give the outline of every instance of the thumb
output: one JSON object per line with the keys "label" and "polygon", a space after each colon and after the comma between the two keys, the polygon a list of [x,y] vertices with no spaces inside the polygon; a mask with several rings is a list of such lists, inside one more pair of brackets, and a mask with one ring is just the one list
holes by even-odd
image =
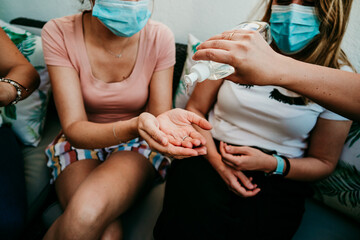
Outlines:
{"label": "thumb", "polygon": [[225,149],[226,153],[232,154],[236,154],[245,155],[248,153],[247,148],[248,147],[241,147],[237,146],[225,145]]}
{"label": "thumb", "polygon": [[146,122],[145,128],[141,129],[144,131],[153,139],[157,142],[165,146],[168,144],[168,139],[166,136],[166,134],[161,131],[159,127],[159,123],[156,118],[150,118],[152,119],[148,119]]}
{"label": "thumb", "polygon": [[212,126],[205,118],[203,118],[192,112],[188,111],[188,121],[189,121],[194,124],[198,125],[200,127],[205,130],[209,130],[213,127]]}
{"label": "thumb", "polygon": [[232,74],[224,78],[226,80],[231,81],[235,83],[243,84],[247,84],[248,83],[241,78],[235,73]]}

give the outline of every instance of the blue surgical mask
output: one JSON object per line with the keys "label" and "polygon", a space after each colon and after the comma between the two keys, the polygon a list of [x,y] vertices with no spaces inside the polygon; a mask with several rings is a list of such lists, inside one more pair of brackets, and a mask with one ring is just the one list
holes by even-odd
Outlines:
{"label": "blue surgical mask", "polygon": [[131,1],[109,0],[96,0],[95,4],[92,11],[92,15],[100,20],[108,29],[112,31],[115,35],[123,37],[130,37],[141,30],[145,26],[151,15],[149,8],[149,0]]}
{"label": "blue surgical mask", "polygon": [[298,52],[305,48],[318,33],[319,35],[319,30],[320,22],[314,7],[304,6],[296,4],[285,5],[272,5],[272,12],[270,20],[271,28],[271,33],[276,44],[280,51],[286,54],[293,54]]}

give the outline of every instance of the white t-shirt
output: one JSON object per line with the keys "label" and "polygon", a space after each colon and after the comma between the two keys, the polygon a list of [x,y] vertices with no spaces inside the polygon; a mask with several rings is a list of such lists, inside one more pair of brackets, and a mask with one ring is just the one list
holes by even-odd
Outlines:
{"label": "white t-shirt", "polygon": [[213,109],[209,115],[209,120],[213,127],[212,134],[214,138],[235,145],[256,146],[264,149],[277,151],[278,154],[293,158],[296,157],[302,157],[307,146],[307,140],[311,131],[317,122],[318,117],[333,120],[347,120],[347,119],[324,108],[317,104],[312,102],[305,105],[300,95],[277,86],[248,86],[238,84],[225,80],[219,90],[217,101]]}

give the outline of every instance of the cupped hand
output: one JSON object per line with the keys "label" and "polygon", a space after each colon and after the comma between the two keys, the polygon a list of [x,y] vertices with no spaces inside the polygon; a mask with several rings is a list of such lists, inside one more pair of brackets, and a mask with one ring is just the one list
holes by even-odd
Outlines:
{"label": "cupped hand", "polygon": [[220,142],[220,152],[222,157],[222,161],[228,166],[236,170],[259,171],[269,172],[276,168],[276,161],[274,157],[270,155],[266,154],[259,150],[255,148],[244,146],[232,146],[227,144],[223,142]]}
{"label": "cupped hand", "polygon": [[274,84],[274,81],[278,80],[277,74],[282,67],[286,67],[285,57],[275,52],[258,32],[247,30],[231,30],[215,36],[209,39],[198,46],[196,52],[193,57],[194,60],[210,60],[231,65],[235,68],[235,73],[225,78],[236,83],[256,85],[265,85]]}
{"label": "cupped hand", "polygon": [[180,145],[175,145],[170,142],[167,136],[164,132],[160,130],[160,124],[157,118],[151,114],[144,112],[139,116],[138,127],[138,131],[140,135],[148,144],[150,148],[155,150],[167,156],[173,157],[179,159],[194,156],[202,155],[206,154],[206,150],[205,146],[200,146],[196,148],[187,148]]}
{"label": "cupped hand", "polygon": [[165,112],[161,114],[157,117],[159,124],[160,130],[165,133],[170,143],[176,146],[180,146],[188,148],[194,148],[200,147],[206,144],[205,138],[194,128],[192,124],[194,124],[205,130],[211,130],[211,124],[205,119],[199,116],[194,113],[180,108],[176,108]]}

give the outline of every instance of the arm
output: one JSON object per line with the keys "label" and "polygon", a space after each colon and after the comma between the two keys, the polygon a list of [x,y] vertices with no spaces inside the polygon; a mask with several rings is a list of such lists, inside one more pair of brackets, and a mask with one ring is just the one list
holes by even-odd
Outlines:
{"label": "arm", "polygon": [[[231,191],[235,192],[234,193],[244,197],[250,197],[255,195],[261,190],[251,183],[251,179],[248,179],[241,171],[233,169],[222,162],[222,158],[217,149],[213,140],[211,133],[202,129],[198,128],[196,129],[205,137],[206,141],[207,153],[205,157],[219,174],[226,183]],[[200,116],[204,117],[209,111],[215,102],[217,95],[219,89],[222,83],[222,79],[218,81],[208,81],[202,82],[197,84],[187,105],[186,109],[195,113]]]}
{"label": "arm", "polygon": [[241,30],[236,30],[233,35],[229,30],[220,35],[215,36],[198,46],[198,50],[194,56],[194,60],[211,60],[228,64],[235,66],[236,72],[226,79],[244,84],[265,85],[276,85],[281,86],[298,93],[322,105],[328,109],[343,115],[348,118],[355,120],[360,120],[360,96],[358,92],[360,88],[360,74],[351,73],[343,71],[301,62],[277,53],[266,43],[259,33],[253,31]]}
{"label": "arm", "polygon": [[[3,30],[0,27],[0,77],[8,78],[17,82],[29,90],[28,92],[22,87],[22,99],[24,99],[28,96],[38,87],[39,83],[39,76],[35,69],[25,58],[19,51]],[[8,83],[0,82],[0,106],[5,106],[9,104],[14,101],[17,95],[15,89],[12,85]]]}
{"label": "arm", "polygon": [[[108,147],[109,146],[118,144],[120,142],[125,142],[138,136],[137,125],[138,127],[138,117],[129,120],[106,124],[89,122],[86,114],[81,92],[80,83],[77,72],[73,69],[68,67],[48,66],[52,87],[53,94],[57,110],[60,120],[62,128],[69,141],[74,147],[87,149]],[[116,139],[113,132],[114,123],[116,133],[119,139]]]}
{"label": "arm", "polygon": [[[350,127],[351,123],[350,121],[336,121],[319,118],[317,123],[311,134],[307,156],[303,158],[289,159],[290,163],[290,170],[286,178],[304,181],[312,181],[321,179],[331,174],[335,168]],[[277,165],[275,158],[251,147],[241,147],[229,146],[222,144],[221,151],[225,163],[238,170],[260,170],[268,173],[274,171]]]}
{"label": "arm", "polygon": [[162,113],[171,109],[172,107],[172,80],[174,67],[170,67],[170,68],[163,70],[155,72],[152,77],[150,84],[150,92],[147,107],[148,112],[149,112],[155,116],[157,116]]}
{"label": "arm", "polygon": [[351,121],[335,121],[323,119],[320,118],[312,132],[310,139],[310,143],[307,154],[307,157],[302,159],[289,159],[291,166],[290,171],[287,178],[305,181],[312,181],[324,178],[331,174],[335,168],[341,153],[345,141],[351,125]]}
{"label": "arm", "polygon": [[360,74],[353,73],[335,69],[320,66],[301,62],[290,58],[287,58],[282,60],[286,62],[286,66],[279,70],[278,76],[273,79],[274,85],[279,85],[305,96],[328,109],[344,116],[350,119],[356,120],[360,120],[360,96],[359,92],[360,88]]}

